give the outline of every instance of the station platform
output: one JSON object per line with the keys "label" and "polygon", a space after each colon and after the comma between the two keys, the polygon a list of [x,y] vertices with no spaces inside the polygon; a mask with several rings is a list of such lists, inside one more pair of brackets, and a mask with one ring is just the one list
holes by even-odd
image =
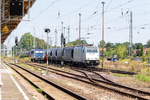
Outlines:
{"label": "station platform", "polygon": [[14,76],[14,72],[9,69],[7,65],[5,65],[2,61],[0,64],[0,100],[31,100],[31,98],[30,98],[25,90],[21,85],[16,79]]}

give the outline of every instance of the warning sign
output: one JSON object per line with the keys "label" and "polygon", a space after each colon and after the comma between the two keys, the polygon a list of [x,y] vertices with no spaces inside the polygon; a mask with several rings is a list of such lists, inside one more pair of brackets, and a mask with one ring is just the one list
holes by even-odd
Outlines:
{"label": "warning sign", "polygon": [[5,26],[2,28],[2,32],[5,33],[9,33],[10,30],[9,30],[8,26]]}

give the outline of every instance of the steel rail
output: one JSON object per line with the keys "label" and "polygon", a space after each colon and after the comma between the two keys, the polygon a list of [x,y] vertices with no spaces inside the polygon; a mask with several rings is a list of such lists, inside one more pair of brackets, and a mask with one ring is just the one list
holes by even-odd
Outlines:
{"label": "steel rail", "polygon": [[[94,81],[100,82],[111,85],[124,88],[134,91],[134,92],[143,94],[150,95],[150,93],[148,92],[143,91],[132,88],[122,85],[114,83],[112,83],[100,80],[92,78],[93,79],[89,79],[89,77],[85,77],[85,76],[78,75],[71,73],[60,70],[59,70],[52,68],[49,67],[49,69],[56,71],[57,71],[71,75],[76,76],[82,78],[88,78],[91,82],[91,80]],[[84,80],[78,78],[72,77],[65,75],[55,72],[49,70],[49,71],[63,76],[78,80],[84,82],[85,82],[92,85],[100,87],[111,90],[117,92],[121,94],[123,94],[127,96],[133,97],[134,98],[138,98],[140,100],[149,100],[149,99],[141,97],[137,95],[129,93],[126,93],[122,91],[112,88],[110,88],[97,84],[93,83],[93,84],[90,82],[88,82]],[[36,67],[39,66],[37,67],[42,66],[40,68],[45,70],[44,66],[45,67],[46,66],[36,64],[32,65],[33,64],[28,64],[28,65]]]}
{"label": "steel rail", "polygon": [[[45,77],[40,75],[39,74],[34,72],[30,70],[20,66],[16,64],[8,63],[10,64],[7,63],[5,64],[9,65],[12,69],[13,67],[12,68],[9,64],[13,65],[20,68],[25,71],[33,75],[47,83],[53,86],[58,89],[59,89],[64,92],[75,98],[79,100],[88,100],[88,99],[70,90],[55,83],[49,80]],[[21,74],[21,73],[20,72],[20,74]]]}

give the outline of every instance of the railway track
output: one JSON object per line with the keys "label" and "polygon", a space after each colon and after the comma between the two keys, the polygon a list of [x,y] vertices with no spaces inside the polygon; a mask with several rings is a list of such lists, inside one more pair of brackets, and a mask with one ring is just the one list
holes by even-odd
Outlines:
{"label": "railway track", "polygon": [[83,69],[72,67],[71,68],[71,69],[78,72],[83,74],[87,76],[86,74],[86,70],[88,74],[88,71],[90,73],[89,76],[94,77],[97,79],[99,79],[99,78],[103,80],[111,83],[116,83],[106,78],[102,75],[98,73],[97,72],[92,70],[91,68],[89,69]]}
{"label": "railway track", "polygon": [[[143,97],[145,96],[143,95],[148,96],[148,99],[150,99],[150,92],[143,91],[133,88],[123,85],[113,82],[110,80],[104,77],[100,74],[96,72],[92,71],[91,73],[93,73],[93,75],[89,74],[90,73],[85,71],[81,70],[83,71],[79,70],[75,70],[78,72],[79,72],[83,73],[86,77],[87,75],[87,77],[92,83],[93,81],[95,85],[95,83],[100,84],[98,83],[103,81],[96,80],[94,80],[98,78],[98,75],[100,77],[105,81],[107,82],[103,82],[109,86],[107,87],[112,86],[110,87],[115,86],[120,88],[120,90],[124,91],[128,91],[128,94],[130,92],[132,94],[136,94],[138,96],[142,95],[140,96]],[[139,99],[141,100],[143,98]],[[97,78],[94,78],[95,77]]]}
{"label": "railway track", "polygon": [[[138,74],[136,72],[132,72],[119,70],[107,69],[103,68],[91,67],[81,67],[77,69],[86,70],[94,71],[103,72],[109,72],[121,74],[134,75]],[[72,67],[75,68],[77,67]]]}
{"label": "railway track", "polygon": [[[48,70],[53,73],[64,76],[65,77],[66,77],[78,80],[95,86],[98,87],[110,90],[121,94],[124,95],[134,98],[138,99],[139,100],[150,100],[150,93],[148,92],[136,89],[126,86],[115,83],[105,78],[104,80],[103,78],[103,80],[92,77],[84,71],[82,70],[75,70],[82,73],[86,76],[84,76],[75,74],[60,70],[52,68],[49,67]],[[36,67],[40,67],[41,69],[46,70],[45,66],[37,64],[29,64],[28,62],[28,65]],[[94,74],[98,75],[98,73],[94,72]],[[102,77],[101,74],[100,76]]]}
{"label": "railway track", "polygon": [[37,87],[42,90],[42,93],[47,96],[49,100],[88,100],[88,99],[84,97],[79,95],[80,94],[75,93],[72,91],[67,89],[67,88],[60,86],[53,82],[47,79],[47,77],[43,76],[40,75],[42,74],[37,73],[25,68],[15,64],[9,63],[9,64],[5,62],[5,64],[7,64],[9,66],[20,75],[25,79],[30,82],[30,83],[36,87]]}

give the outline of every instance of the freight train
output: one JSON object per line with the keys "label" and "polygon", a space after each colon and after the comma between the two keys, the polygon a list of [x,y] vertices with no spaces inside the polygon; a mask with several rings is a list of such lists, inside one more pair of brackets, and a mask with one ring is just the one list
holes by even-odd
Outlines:
{"label": "freight train", "polygon": [[57,63],[62,65],[66,64],[73,65],[87,65],[85,66],[92,65],[98,65],[99,63],[99,58],[100,54],[99,53],[99,49],[97,47],[91,46],[75,46],[73,47],[54,48],[51,48],[47,50],[37,49],[31,51],[31,61],[37,61],[37,62],[41,61],[46,62],[47,59],[49,62],[50,63]]}

